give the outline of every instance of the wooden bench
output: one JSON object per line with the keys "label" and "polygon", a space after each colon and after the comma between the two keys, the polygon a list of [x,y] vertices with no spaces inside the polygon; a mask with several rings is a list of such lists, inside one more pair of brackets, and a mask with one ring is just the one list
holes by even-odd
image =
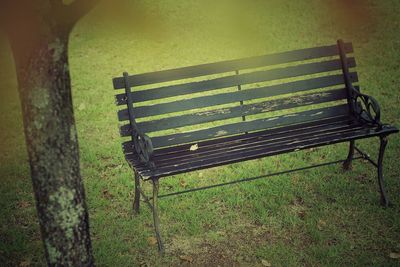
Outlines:
{"label": "wooden bench", "polygon": [[[325,46],[241,59],[134,75],[113,78],[114,89],[125,89],[116,95],[116,105],[126,107],[118,111],[118,120],[125,123],[120,129],[121,136],[130,138],[123,143],[123,151],[135,175],[134,211],[138,213],[141,193],[152,209],[159,250],[164,251],[160,235],[157,198],[244,181],[341,162],[345,169],[350,169],[352,160],[359,158],[368,159],[377,169],[382,204],[387,206],[388,202],[383,185],[382,162],[388,135],[399,131],[394,127],[381,123],[379,106],[375,99],[360,92],[359,86],[353,85],[358,82],[352,44],[339,41],[335,45]],[[332,144],[349,141],[349,152],[346,160],[330,162],[283,172],[262,175],[226,183],[182,191],[159,196],[159,178],[217,166]],[[370,157],[355,146],[355,140],[376,136],[380,138],[379,160],[375,163]],[[153,197],[146,197],[140,187],[141,180],[151,180],[153,185]],[[356,149],[359,155],[353,155]]]}

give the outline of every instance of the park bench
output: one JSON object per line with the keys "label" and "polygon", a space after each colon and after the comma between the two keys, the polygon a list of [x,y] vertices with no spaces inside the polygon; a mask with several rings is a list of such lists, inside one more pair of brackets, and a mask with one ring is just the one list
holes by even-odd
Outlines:
{"label": "park bench", "polygon": [[[337,44],[267,55],[133,75],[124,74],[113,79],[114,89],[125,89],[116,95],[116,105],[125,107],[118,111],[118,120],[124,123],[120,128],[121,136],[130,138],[122,144],[125,157],[134,171],[135,181],[134,210],[138,214],[141,194],[152,210],[159,251],[163,251],[159,222],[157,202],[159,198],[250,180],[342,162],[345,169],[350,169],[352,160],[363,158],[373,164],[377,170],[382,205],[389,206],[383,183],[382,164],[388,134],[398,132],[397,128],[381,123],[379,105],[375,99],[361,92],[357,85],[358,79],[352,44],[339,40]],[[246,178],[224,183],[159,195],[159,180],[163,177],[305,149],[332,144],[349,141],[349,151],[346,159],[274,173],[263,174],[257,177]],[[355,140],[370,137],[380,137],[380,146],[378,160],[374,162],[368,155],[355,146]],[[153,187],[153,197],[147,197],[141,188],[141,180],[151,180]]]}

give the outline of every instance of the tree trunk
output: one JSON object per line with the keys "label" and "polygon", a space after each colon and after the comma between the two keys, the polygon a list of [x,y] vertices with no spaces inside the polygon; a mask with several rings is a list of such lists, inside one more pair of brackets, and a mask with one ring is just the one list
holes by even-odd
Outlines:
{"label": "tree trunk", "polygon": [[68,67],[68,41],[69,31],[47,25],[40,25],[38,32],[28,34],[36,37],[31,39],[23,37],[11,40],[17,71],[25,134],[28,151],[33,187],[42,237],[44,243],[46,258],[49,266],[93,266],[93,259],[89,231],[88,215],[85,199],[84,189],[80,173],[78,144],[72,104],[70,75]]}

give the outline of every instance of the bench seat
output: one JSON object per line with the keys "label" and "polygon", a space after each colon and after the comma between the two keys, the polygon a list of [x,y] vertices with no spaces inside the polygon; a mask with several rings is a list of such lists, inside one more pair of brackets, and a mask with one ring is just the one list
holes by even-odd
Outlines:
{"label": "bench seat", "polygon": [[[190,150],[192,145],[182,145],[169,148],[164,148],[155,150],[152,158],[155,166],[151,167],[139,161],[141,160],[133,153],[126,153],[126,160],[135,168],[144,179],[158,178],[228,164],[296,151],[308,148],[343,142],[353,140],[394,133],[398,131],[396,127],[386,126],[381,129],[372,125],[361,124],[350,120],[348,116],[342,116],[333,118],[261,131],[254,133],[244,134],[207,141],[199,142],[196,150]],[[124,151],[129,151],[129,147],[124,146]]]}

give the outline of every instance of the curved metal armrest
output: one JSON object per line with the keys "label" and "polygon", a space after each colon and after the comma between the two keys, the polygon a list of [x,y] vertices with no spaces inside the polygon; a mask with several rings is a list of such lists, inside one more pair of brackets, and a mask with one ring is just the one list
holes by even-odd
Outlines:
{"label": "curved metal armrest", "polygon": [[379,104],[376,99],[371,96],[361,93],[353,87],[351,89],[352,94],[351,97],[354,114],[358,120],[362,121],[360,122],[376,125],[382,128],[382,124],[380,120],[381,115],[380,112],[380,108]]}
{"label": "curved metal armrest", "polygon": [[151,155],[153,154],[153,145],[150,137],[145,134],[141,133],[137,131],[133,131],[132,137],[134,145],[134,148],[138,155],[140,159],[143,163],[149,164],[150,162]]}
{"label": "curved metal armrest", "polygon": [[133,101],[131,93],[131,89],[129,80],[129,76],[127,72],[123,73],[125,84],[125,91],[130,124],[131,128],[131,132],[132,140],[134,144],[134,148],[137,153],[139,157],[141,162],[151,165],[154,165],[150,161],[151,156],[153,152],[153,146],[150,137],[143,133],[138,128],[134,114],[133,105]]}

